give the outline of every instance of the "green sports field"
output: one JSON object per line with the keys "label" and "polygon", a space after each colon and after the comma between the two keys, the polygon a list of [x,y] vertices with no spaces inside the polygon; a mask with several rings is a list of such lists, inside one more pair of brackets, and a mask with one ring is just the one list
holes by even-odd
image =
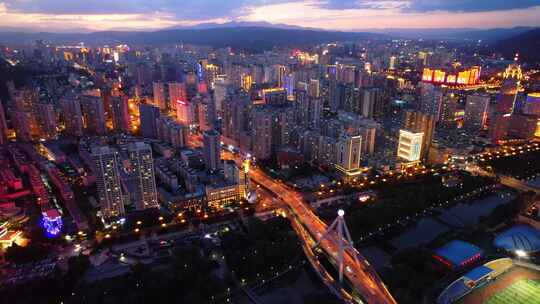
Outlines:
{"label": "green sports field", "polygon": [[537,281],[525,279],[516,282],[506,288],[493,296],[489,300],[484,303],[486,304],[535,304],[540,303],[540,281]]}

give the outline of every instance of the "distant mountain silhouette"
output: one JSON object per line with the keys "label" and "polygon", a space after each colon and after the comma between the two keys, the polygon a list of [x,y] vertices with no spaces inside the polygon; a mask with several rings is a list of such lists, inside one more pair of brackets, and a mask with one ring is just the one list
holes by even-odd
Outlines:
{"label": "distant mountain silhouette", "polygon": [[247,27],[263,27],[267,28],[288,29],[313,30],[323,31],[322,29],[305,27],[278,23],[273,23],[262,21],[255,22],[241,21],[230,21],[232,22],[218,23],[202,23],[190,26],[175,26],[167,28],[164,30],[173,29],[201,29],[224,28]]}
{"label": "distant mountain silhouette", "polygon": [[516,53],[519,53],[520,59],[529,62],[540,62],[540,29],[534,29],[507,39],[504,39],[494,44],[494,50],[503,54],[507,58],[513,58]]}
{"label": "distant mountain silhouette", "polygon": [[224,47],[228,46],[238,49],[250,51],[258,51],[269,50],[276,46],[281,47],[298,47],[334,41],[356,41],[364,39],[378,39],[385,38],[385,35],[372,33],[328,31],[303,29],[288,29],[244,26],[246,27],[230,27],[199,29],[172,29],[149,32],[135,31],[108,31],[88,33],[45,33],[0,32],[0,43],[25,44],[32,43],[39,38],[52,43],[76,43],[83,42],[90,45],[107,43],[111,44],[120,43],[158,45],[176,43],[183,43]]}
{"label": "distant mountain silhouette", "polygon": [[476,29],[472,28],[442,28],[432,29],[428,28],[422,29],[402,29],[398,28],[380,29],[367,29],[366,32],[381,33],[396,37],[418,39],[422,38],[427,39],[475,40],[495,41],[505,39],[528,31],[534,29],[533,27],[515,27],[511,28]]}

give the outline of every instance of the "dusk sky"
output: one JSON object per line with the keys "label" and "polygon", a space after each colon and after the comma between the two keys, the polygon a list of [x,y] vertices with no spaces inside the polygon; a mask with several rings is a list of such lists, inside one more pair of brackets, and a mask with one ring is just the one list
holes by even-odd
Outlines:
{"label": "dusk sky", "polygon": [[433,28],[466,27],[485,28],[523,26],[540,26],[540,0],[401,0],[395,1],[349,0],[162,0],[9,0],[0,2],[0,27],[20,28],[44,31],[115,30],[150,30],[168,27],[210,22],[247,21],[263,21],[318,28],[342,30],[358,30],[374,28]]}

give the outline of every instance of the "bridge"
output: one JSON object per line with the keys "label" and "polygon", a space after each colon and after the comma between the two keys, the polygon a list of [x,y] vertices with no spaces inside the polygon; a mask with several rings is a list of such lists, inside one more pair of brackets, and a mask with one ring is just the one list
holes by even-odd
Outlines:
{"label": "bridge", "polygon": [[[349,240],[344,240],[345,236],[337,230],[331,229],[322,221],[304,201],[300,193],[292,190],[281,182],[276,181],[257,168],[250,170],[249,175],[252,181],[263,186],[283,201],[290,213],[289,217],[294,228],[303,244],[303,249],[312,265],[329,288],[344,300],[349,303],[387,304],[396,302],[384,284],[365,258],[354,248]],[[339,279],[334,278],[329,270],[319,258],[320,254],[339,270]]]}
{"label": "bridge", "polygon": [[[264,187],[285,204],[288,212],[288,216],[294,229],[302,243],[303,249],[310,263],[330,290],[347,303],[392,304],[397,303],[368,261],[354,248],[350,238],[344,241],[344,235],[328,227],[313,211],[309,205],[304,201],[300,193],[290,189],[287,185],[270,177],[258,168],[250,167],[249,172],[250,180]],[[225,159],[234,160],[239,167],[244,166],[244,161],[240,155],[232,153],[226,149],[222,149],[221,158]],[[203,146],[200,137],[191,137],[190,146]],[[337,268],[338,280],[332,273],[334,269],[329,268]]]}

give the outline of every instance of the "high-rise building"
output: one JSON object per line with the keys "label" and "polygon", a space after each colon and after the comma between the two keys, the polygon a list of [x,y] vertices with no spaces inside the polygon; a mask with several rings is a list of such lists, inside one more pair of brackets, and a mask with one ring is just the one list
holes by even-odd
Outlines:
{"label": "high-rise building", "polygon": [[102,100],[100,97],[88,95],[82,95],[81,98],[81,102],[83,117],[85,125],[85,129],[89,132],[95,134],[102,135],[106,133],[106,124],[104,108]]}
{"label": "high-rise building", "polygon": [[337,92],[339,100],[339,109],[350,112],[357,113],[359,112],[360,106],[359,94],[359,90],[354,87],[354,84],[350,83],[347,84],[343,83],[339,83],[337,87]]}
{"label": "high-rise building", "polygon": [[445,92],[443,96],[442,102],[438,118],[438,123],[442,126],[448,128],[452,128],[456,126],[456,112],[458,104],[459,99],[458,95],[452,92]]}
{"label": "high-rise building", "polygon": [[124,202],[124,198],[122,190],[122,186],[120,180],[119,167],[119,154],[117,150],[107,146],[97,146],[92,148],[92,158],[94,162],[95,168],[94,172],[96,176],[96,183],[102,216],[106,218],[121,216],[125,215]]}
{"label": "high-rise building", "polygon": [[187,103],[187,94],[185,85],[182,83],[174,82],[170,82],[168,83],[169,95],[169,107],[172,111],[176,111],[177,110],[176,105],[181,101],[186,101]]}
{"label": "high-rise building", "polygon": [[499,96],[498,101],[496,107],[496,112],[500,114],[509,114],[513,113],[516,101],[517,94],[520,86],[520,82],[523,76],[520,67],[517,63],[513,63],[508,66],[503,75],[504,79],[501,87]]}
{"label": "high-rise building", "polygon": [[65,126],[65,132],[70,135],[79,137],[83,135],[84,126],[83,117],[79,100],[73,97],[73,98],[66,97],[60,100],[61,114],[62,114]]}
{"label": "high-rise building", "polygon": [[311,97],[315,98],[319,98],[320,96],[320,87],[319,80],[315,79],[310,79],[310,81],[308,85],[308,95]]}
{"label": "high-rise building", "polygon": [[156,120],[157,133],[157,137],[161,140],[171,144],[174,148],[182,148],[186,146],[187,142],[187,138],[189,129],[186,125],[180,124],[171,118],[165,116],[161,116]]}
{"label": "high-rise building", "polygon": [[274,89],[269,89],[263,90],[263,97],[265,104],[270,105],[276,105],[278,106],[287,104],[287,92],[285,89],[279,88],[272,88]]}
{"label": "high-rise building", "polygon": [[6,143],[7,141],[8,130],[6,118],[4,108],[2,101],[0,101],[0,145],[2,145]]}
{"label": "high-rise building", "polygon": [[421,158],[426,159],[428,155],[431,145],[435,128],[435,117],[432,115],[424,113],[417,111],[406,111],[404,120],[403,129],[415,133],[423,133],[423,138],[421,148]]}
{"label": "high-rise building", "polygon": [[40,138],[47,139],[52,139],[56,138],[58,134],[57,125],[56,113],[55,113],[53,104],[49,103],[38,103],[33,103],[34,111],[34,115],[36,119],[40,133]]}
{"label": "high-rise building", "polygon": [[497,144],[507,136],[511,118],[511,114],[502,114],[496,113],[493,118],[490,119],[489,132],[489,136],[491,140],[494,144]]}
{"label": "high-rise building", "polygon": [[378,96],[380,93],[378,89],[376,88],[371,88],[369,89],[364,89],[362,93],[362,105],[361,112],[362,116],[366,118],[370,118],[370,119],[374,117],[375,111],[377,104],[378,100]]}
{"label": "high-rise building", "polygon": [[240,90],[228,92],[223,104],[222,128],[223,136],[238,142],[245,136],[241,136],[250,131],[249,123],[250,119],[249,120],[252,106],[252,101],[246,93]]}
{"label": "high-rise building", "polygon": [[164,83],[160,82],[154,82],[153,85],[153,95],[154,105],[158,107],[161,110],[166,110],[167,108],[165,87]]}
{"label": "high-rise building", "polygon": [[360,135],[352,136],[348,135],[344,135],[339,138],[337,145],[337,149],[336,166],[340,169],[344,171],[349,171],[354,170],[360,168],[361,155],[362,147],[362,136]]}
{"label": "high-rise building", "polygon": [[199,127],[201,131],[206,131],[210,130],[214,128],[215,114],[214,101],[208,96],[199,102],[197,107]]}
{"label": "high-rise building", "polygon": [[397,65],[397,58],[398,60],[397,56],[394,56],[394,55],[389,58],[389,70],[395,70]]}
{"label": "high-rise building", "polygon": [[434,85],[429,83],[421,82],[420,85],[420,92],[421,96],[420,101],[420,110],[425,113],[429,114],[434,115],[437,121],[438,121],[440,114],[442,106],[443,100],[443,94],[439,88],[434,86]]}
{"label": "high-rise building", "polygon": [[373,155],[375,151],[376,131],[376,127],[371,125],[366,125],[361,127],[360,128],[359,130],[362,137],[362,154],[369,155]]}
{"label": "high-rise building", "polygon": [[139,104],[140,119],[140,123],[141,135],[146,138],[157,138],[157,120],[160,116],[160,111],[158,107],[152,105],[144,104]]}
{"label": "high-rise building", "polygon": [[150,208],[158,208],[157,191],[155,180],[155,172],[151,146],[143,142],[130,143],[128,147],[128,153],[131,167],[134,171],[136,176],[137,184],[135,196],[136,208],[138,210],[142,210]]}
{"label": "high-rise building", "polygon": [[176,106],[177,112],[177,121],[180,123],[188,126],[193,124],[195,120],[195,104],[191,101],[185,101],[182,100],[178,101]]}
{"label": "high-rise building", "polygon": [[476,94],[467,96],[467,100],[465,109],[464,124],[464,128],[472,132],[475,132],[483,129],[485,125],[487,118],[488,108],[490,101],[490,96]]}
{"label": "high-rise building", "polygon": [[12,114],[12,121],[13,125],[16,135],[17,140],[24,142],[29,142],[33,140],[37,135],[37,127],[35,123],[35,120],[31,112],[27,111],[13,111]]}
{"label": "high-rise building", "polygon": [[422,153],[422,146],[424,134],[421,132],[416,133],[405,130],[400,130],[398,149],[397,154],[398,158],[402,159],[408,162],[415,162],[420,160]]}
{"label": "high-rise building", "polygon": [[130,127],[131,123],[129,109],[129,101],[126,95],[120,96],[111,96],[112,115],[112,119],[113,125],[114,130],[121,132],[130,133]]}
{"label": "high-rise building", "polygon": [[214,172],[219,170],[221,166],[221,154],[220,139],[220,135],[216,130],[211,130],[203,133],[203,152],[205,164],[206,168],[211,171]]}

